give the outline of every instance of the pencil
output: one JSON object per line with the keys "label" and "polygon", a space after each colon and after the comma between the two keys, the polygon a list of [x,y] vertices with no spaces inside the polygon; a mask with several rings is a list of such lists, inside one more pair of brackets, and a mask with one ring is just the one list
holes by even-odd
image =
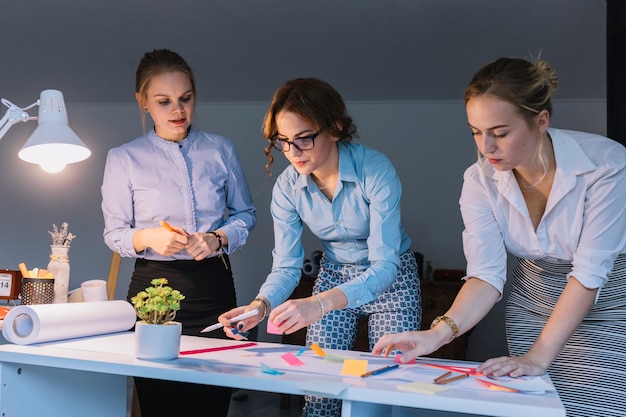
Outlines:
{"label": "pencil", "polygon": [[469,374],[460,374],[460,375],[446,379],[437,379],[435,382],[435,384],[441,385],[445,384],[469,377]]}
{"label": "pencil", "polygon": [[451,372],[449,371],[439,376],[434,379],[433,378],[433,383],[439,383],[439,381],[444,379],[451,375]]}
{"label": "pencil", "polygon": [[24,262],[18,264],[19,268],[22,275],[22,277],[27,278],[29,277],[29,272]]}

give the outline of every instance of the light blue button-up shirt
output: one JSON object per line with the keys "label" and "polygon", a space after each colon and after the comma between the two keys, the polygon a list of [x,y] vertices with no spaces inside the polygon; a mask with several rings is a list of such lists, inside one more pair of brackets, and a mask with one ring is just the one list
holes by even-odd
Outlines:
{"label": "light blue button-up shirt", "polygon": [[126,257],[138,257],[155,260],[194,259],[184,250],[172,256],[163,256],[150,249],[137,253],[132,242],[134,233],[141,229],[158,227],[162,219],[173,225],[183,227],[188,233],[213,231],[219,228],[228,236],[228,246],[223,249],[230,254],[245,244],[248,234],[256,224],[255,210],[246,179],[234,143],[228,138],[192,129],[184,140],[177,142],[165,140],[157,136],[154,130],[143,136],[109,151],[107,156],[102,187],[102,208],[105,226],[103,235],[106,244],[113,250]]}
{"label": "light blue button-up shirt", "polygon": [[319,238],[326,258],[337,265],[360,265],[365,270],[355,278],[338,286],[346,295],[349,307],[353,308],[372,301],[384,292],[395,281],[399,268],[399,255],[410,248],[411,242],[401,223],[400,199],[402,191],[400,181],[392,164],[384,154],[361,145],[339,142],[339,178],[332,203],[326,198],[310,176],[301,175],[290,165],[280,174],[274,186],[271,209],[274,225],[275,244],[272,270],[259,291],[275,307],[287,299],[300,280],[304,256],[304,251],[301,240],[304,224]]}

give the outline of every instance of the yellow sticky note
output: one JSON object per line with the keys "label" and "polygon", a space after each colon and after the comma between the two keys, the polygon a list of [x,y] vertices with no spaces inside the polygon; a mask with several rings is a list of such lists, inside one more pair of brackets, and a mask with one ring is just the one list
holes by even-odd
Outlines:
{"label": "yellow sticky note", "polygon": [[351,359],[347,359],[343,361],[343,367],[341,373],[343,375],[347,375],[360,376],[367,372],[367,368],[368,362],[367,360]]}
{"label": "yellow sticky note", "polygon": [[403,391],[415,392],[417,393],[434,395],[438,393],[447,391],[451,388],[431,383],[411,382],[397,385],[397,389]]}
{"label": "yellow sticky note", "polygon": [[318,344],[314,343],[309,347],[316,353],[316,354],[322,357],[326,356],[326,354],[324,351]]}

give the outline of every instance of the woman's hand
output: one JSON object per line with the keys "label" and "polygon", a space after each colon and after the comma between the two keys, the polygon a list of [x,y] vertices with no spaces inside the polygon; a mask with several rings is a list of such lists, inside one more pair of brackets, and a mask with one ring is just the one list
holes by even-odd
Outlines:
{"label": "woman's hand", "polygon": [[295,332],[320,319],[322,315],[320,304],[315,296],[296,299],[290,299],[273,309],[269,316],[268,320],[275,324],[278,331],[284,334],[290,334]]}
{"label": "woman's hand", "polygon": [[389,334],[385,335],[378,340],[373,347],[372,354],[377,355],[384,355],[386,358],[393,350],[398,350],[403,352],[400,358],[401,363],[406,363],[420,356],[426,355],[435,351],[445,343],[441,343],[441,337],[436,330],[427,330],[423,331],[413,331],[394,334]]}
{"label": "woman's hand", "polygon": [[202,233],[198,232],[189,236],[185,248],[190,255],[196,260],[202,260],[214,254],[220,246],[218,241],[214,234],[210,233]]}
{"label": "woman's hand", "polygon": [[171,231],[163,227],[158,227],[156,228],[144,229],[136,232],[133,237],[133,246],[137,252],[141,252],[149,247],[158,253],[164,256],[169,256],[177,253],[184,249],[188,241],[188,237],[181,233],[176,231]]}
{"label": "woman's hand", "polygon": [[487,376],[492,376],[496,377],[503,376],[518,377],[526,375],[544,375],[548,369],[532,359],[529,354],[519,356],[514,357],[506,356],[489,359],[479,366],[477,370]]}
{"label": "woman's hand", "polygon": [[[237,340],[245,340],[245,337],[238,333],[242,332],[246,332],[258,325],[263,316],[263,307],[259,308],[259,303],[252,303],[248,305],[234,308],[224,313],[218,317],[218,321],[224,326],[223,331],[227,336]],[[258,312],[257,315],[235,322],[232,321],[233,318],[252,310],[257,308]],[[232,331],[236,328],[236,332]]]}

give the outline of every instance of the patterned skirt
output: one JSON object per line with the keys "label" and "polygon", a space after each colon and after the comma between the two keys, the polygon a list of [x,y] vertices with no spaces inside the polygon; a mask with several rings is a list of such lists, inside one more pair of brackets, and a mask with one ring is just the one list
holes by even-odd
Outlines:
{"label": "patterned skirt", "polygon": [[[568,417],[581,416],[626,417],[626,255],[619,256],[615,262],[607,283],[600,291],[599,298],[548,370],[550,376],[565,407]],[[528,351],[542,330],[567,282],[566,275],[572,268],[571,264],[552,263],[545,260],[532,260],[520,259],[513,273],[513,280],[506,310],[506,329],[509,352],[512,356],[522,355]]]}

